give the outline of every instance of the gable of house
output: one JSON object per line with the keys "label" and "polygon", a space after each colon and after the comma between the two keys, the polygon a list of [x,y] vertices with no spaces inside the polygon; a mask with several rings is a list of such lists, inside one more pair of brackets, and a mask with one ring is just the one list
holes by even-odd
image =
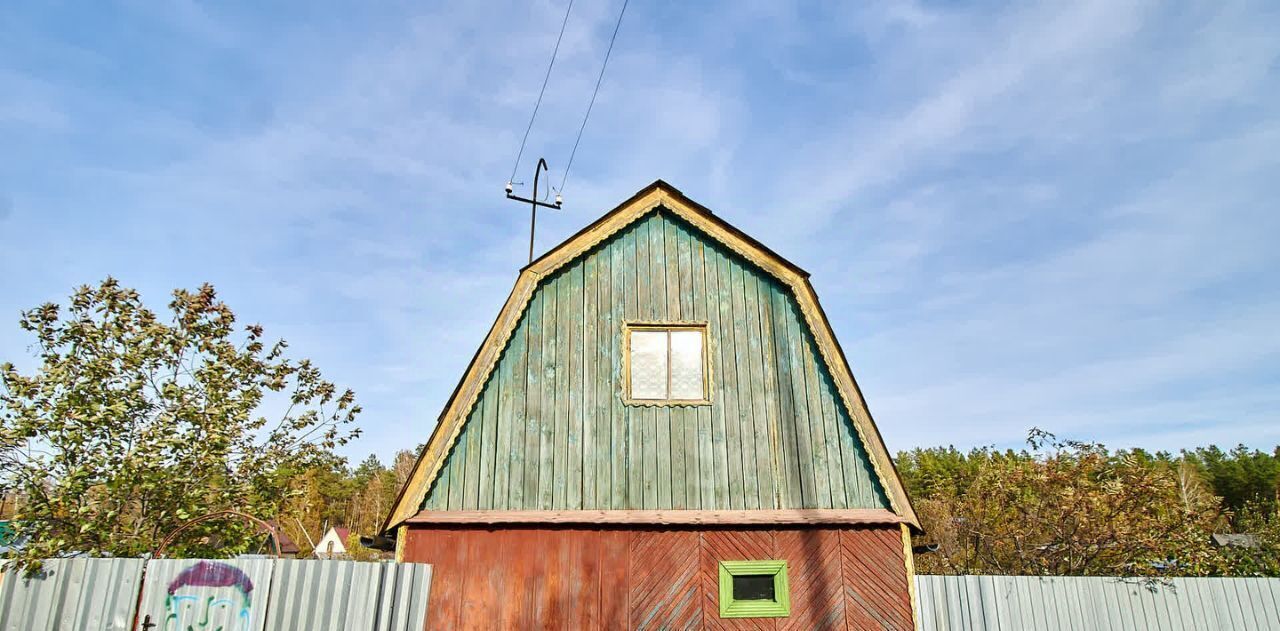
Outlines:
{"label": "gable of house", "polygon": [[[804,273],[659,181],[523,271],[514,291],[444,414],[386,526],[392,526],[419,511],[639,509],[889,509],[918,527],[904,492]],[[710,394],[708,405],[636,405],[624,400],[625,324],[694,323],[705,325]]]}

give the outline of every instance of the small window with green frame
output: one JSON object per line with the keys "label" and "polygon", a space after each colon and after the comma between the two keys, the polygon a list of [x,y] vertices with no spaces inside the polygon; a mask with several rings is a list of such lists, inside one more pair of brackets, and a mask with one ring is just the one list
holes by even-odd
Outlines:
{"label": "small window with green frame", "polygon": [[721,618],[754,618],[787,617],[790,613],[790,603],[786,561],[772,560],[752,561],[719,561],[719,601]]}

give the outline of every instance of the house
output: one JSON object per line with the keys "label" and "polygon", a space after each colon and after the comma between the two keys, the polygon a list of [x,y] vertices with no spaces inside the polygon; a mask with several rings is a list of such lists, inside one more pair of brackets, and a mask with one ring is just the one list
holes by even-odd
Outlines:
{"label": "house", "polygon": [[376,540],[394,540],[397,560],[434,565],[428,628],[680,628],[720,627],[914,629],[911,537],[920,524],[805,272],[661,180],[657,181],[521,270],[513,290],[449,400]]}
{"label": "house", "polygon": [[[289,537],[281,526],[274,522],[267,522],[272,526],[277,540],[273,543],[270,533],[264,536],[254,551],[259,554],[274,554],[278,552],[278,558],[298,558],[301,550],[291,537]],[[275,549],[275,543],[279,546],[278,550]]]}
{"label": "house", "polygon": [[348,557],[346,546],[349,534],[349,529],[342,527],[331,527],[318,542],[313,552],[315,557],[323,559],[344,559]]}

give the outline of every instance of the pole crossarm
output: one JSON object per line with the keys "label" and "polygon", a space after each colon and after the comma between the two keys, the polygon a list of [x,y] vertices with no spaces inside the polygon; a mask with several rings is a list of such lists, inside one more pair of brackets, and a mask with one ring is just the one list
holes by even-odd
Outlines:
{"label": "pole crossarm", "polygon": [[531,198],[520,197],[513,194],[513,185],[510,181],[506,186],[506,198],[513,200],[531,204],[531,220],[529,254],[529,262],[533,262],[534,237],[536,226],[536,212],[538,207],[561,210],[562,202],[561,196],[557,193],[554,204],[537,200],[538,187],[540,174],[549,169],[544,158],[540,158],[535,168],[535,175],[533,183],[533,190]]}

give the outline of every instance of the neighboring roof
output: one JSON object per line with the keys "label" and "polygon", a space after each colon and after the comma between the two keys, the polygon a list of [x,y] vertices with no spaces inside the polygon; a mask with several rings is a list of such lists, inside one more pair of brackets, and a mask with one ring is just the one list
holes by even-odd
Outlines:
{"label": "neighboring roof", "polygon": [[330,529],[334,531],[338,539],[342,542],[344,546],[349,536],[350,532],[348,528],[344,527],[334,527]]}
{"label": "neighboring roof", "polygon": [[842,350],[808,280],[808,273],[720,218],[660,179],[525,267],[521,271],[509,297],[449,399],[382,528],[382,533],[416,515],[428,488],[436,478],[467,417],[539,284],[543,279],[659,206],[668,210],[781,282],[793,295],[838,391],[892,508],[903,521],[919,531],[920,524],[880,434],[873,421]]}
{"label": "neighboring roof", "polygon": [[1211,535],[1211,542],[1218,547],[1229,547],[1254,548],[1258,546],[1258,541],[1256,536],[1248,534],[1237,534],[1215,533]]}
{"label": "neighboring roof", "polygon": [[[289,537],[279,525],[273,522],[269,522],[274,528],[280,549],[279,551],[281,555],[298,554],[300,550],[299,546]],[[265,543],[269,548],[270,542],[269,540]]]}

